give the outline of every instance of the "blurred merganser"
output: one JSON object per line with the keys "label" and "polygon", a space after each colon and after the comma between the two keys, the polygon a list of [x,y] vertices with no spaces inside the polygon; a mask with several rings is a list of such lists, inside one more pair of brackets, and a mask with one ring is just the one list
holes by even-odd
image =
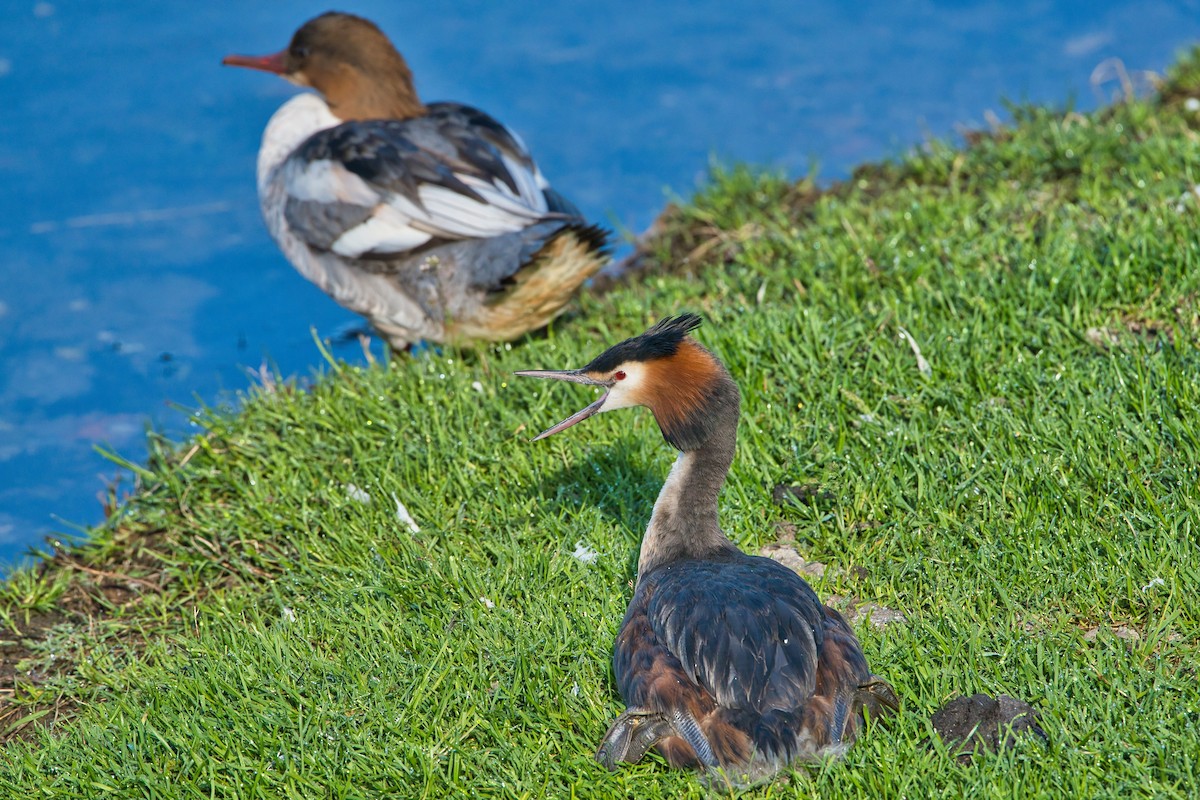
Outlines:
{"label": "blurred merganser", "polygon": [[841,614],[824,604],[801,576],[774,560],[745,554],[722,533],[716,501],[734,456],[741,393],[722,363],[688,334],[701,324],[696,314],[665,319],[641,335],[612,346],[580,369],[563,371],[529,370],[516,375],[574,382],[604,389],[601,398],[534,438],[554,435],[597,413],[636,406],[649,407],[666,441],[680,452],[660,492],[640,548],[634,592],[616,640],[613,665],[617,686],[628,707],[608,729],[596,753],[597,760],[612,771],[622,762],[638,762],[654,746],[673,767],[705,768],[724,785],[743,787],[769,778],[795,761],[840,755],[853,743],[868,715],[889,715],[900,704],[892,686],[871,672],[856,636]]}
{"label": "blurred merganser", "polygon": [[292,98],[272,116],[264,133],[257,164],[258,191],[265,222],[273,238],[296,269],[343,306],[363,315],[393,347],[402,349],[418,341],[510,340],[545,325],[563,309],[578,287],[607,261],[607,232],[586,222],[574,206],[551,188],[517,135],[480,110],[456,103],[421,103],[406,62],[374,23],[356,16],[331,11],[306,22],[294,35],[286,51],[260,57],[229,55],[222,63],[270,72],[317,91]]}

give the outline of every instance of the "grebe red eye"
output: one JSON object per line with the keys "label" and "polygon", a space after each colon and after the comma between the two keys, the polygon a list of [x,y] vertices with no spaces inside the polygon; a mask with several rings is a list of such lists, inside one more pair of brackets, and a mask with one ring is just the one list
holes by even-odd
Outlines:
{"label": "grebe red eye", "polygon": [[618,370],[613,375],[614,379],[618,381],[623,380],[627,377],[625,372],[622,370]]}

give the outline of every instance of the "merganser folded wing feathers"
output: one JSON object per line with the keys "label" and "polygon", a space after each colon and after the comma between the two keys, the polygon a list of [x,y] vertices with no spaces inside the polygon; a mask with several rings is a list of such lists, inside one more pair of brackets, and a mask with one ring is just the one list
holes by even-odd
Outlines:
{"label": "merganser folded wing feathers", "polygon": [[[347,123],[313,134],[279,167],[286,194],[285,218],[294,233],[312,246],[354,258],[405,252],[433,241],[492,237],[522,230],[534,222],[557,216],[566,220],[568,215],[551,210],[544,190],[548,185],[518,141],[511,136],[495,137],[495,143],[470,134],[463,111],[473,111],[457,104],[432,104],[426,117],[406,121],[380,120]],[[435,140],[442,152],[421,144],[423,140]],[[487,116],[475,111],[475,120]]]}
{"label": "merganser folded wing feathers", "polygon": [[580,285],[607,261],[607,232],[587,224],[574,206],[551,188],[518,136],[485,112],[457,103],[420,103],[406,63],[374,23],[348,14],[329,13],[309,21],[296,32],[287,50],[265,57],[229,56],[223,63],[272,72],[321,93],[301,95],[285,103],[268,122],[259,156],[257,184],[267,228],[293,265],[342,305],[364,315],[393,346],[402,348],[416,341],[507,340],[544,325],[561,311]]}

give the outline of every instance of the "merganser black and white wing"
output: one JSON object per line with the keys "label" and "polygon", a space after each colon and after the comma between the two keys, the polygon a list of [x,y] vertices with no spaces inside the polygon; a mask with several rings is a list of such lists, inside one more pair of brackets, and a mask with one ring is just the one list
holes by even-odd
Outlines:
{"label": "merganser black and white wing", "polygon": [[513,233],[547,219],[565,219],[577,213],[552,190],[518,137],[485,113],[457,103],[430,104],[428,114],[414,119],[351,121],[313,134],[280,165],[279,179],[286,194],[284,213],[289,229],[309,246],[348,258],[372,258],[394,256],[445,241],[488,238]]}

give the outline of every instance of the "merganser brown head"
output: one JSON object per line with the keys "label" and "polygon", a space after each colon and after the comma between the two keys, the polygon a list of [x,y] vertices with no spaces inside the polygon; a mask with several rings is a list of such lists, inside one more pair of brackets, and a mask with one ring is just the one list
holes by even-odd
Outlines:
{"label": "merganser brown head", "polygon": [[410,70],[404,59],[378,27],[367,19],[341,12],[327,12],[307,22],[296,31],[287,49],[267,56],[230,55],[223,59],[222,64],[260,70],[279,75],[298,85],[312,87],[324,97],[334,115],[343,121],[373,119],[405,119],[421,116],[426,110],[417,95]]}
{"label": "merganser brown head", "polygon": [[698,450],[723,423],[736,423],[739,404],[738,390],[722,363],[710,352],[688,335],[701,325],[702,319],[694,313],[685,313],[673,318],[665,318],[642,334],[610,347],[581,369],[565,371],[524,370],[514,373],[520,376],[560,380],[604,387],[605,393],[596,401],[535,437],[536,441],[562,431],[597,413],[636,406],[645,406],[652,411],[666,441],[681,451]]}

